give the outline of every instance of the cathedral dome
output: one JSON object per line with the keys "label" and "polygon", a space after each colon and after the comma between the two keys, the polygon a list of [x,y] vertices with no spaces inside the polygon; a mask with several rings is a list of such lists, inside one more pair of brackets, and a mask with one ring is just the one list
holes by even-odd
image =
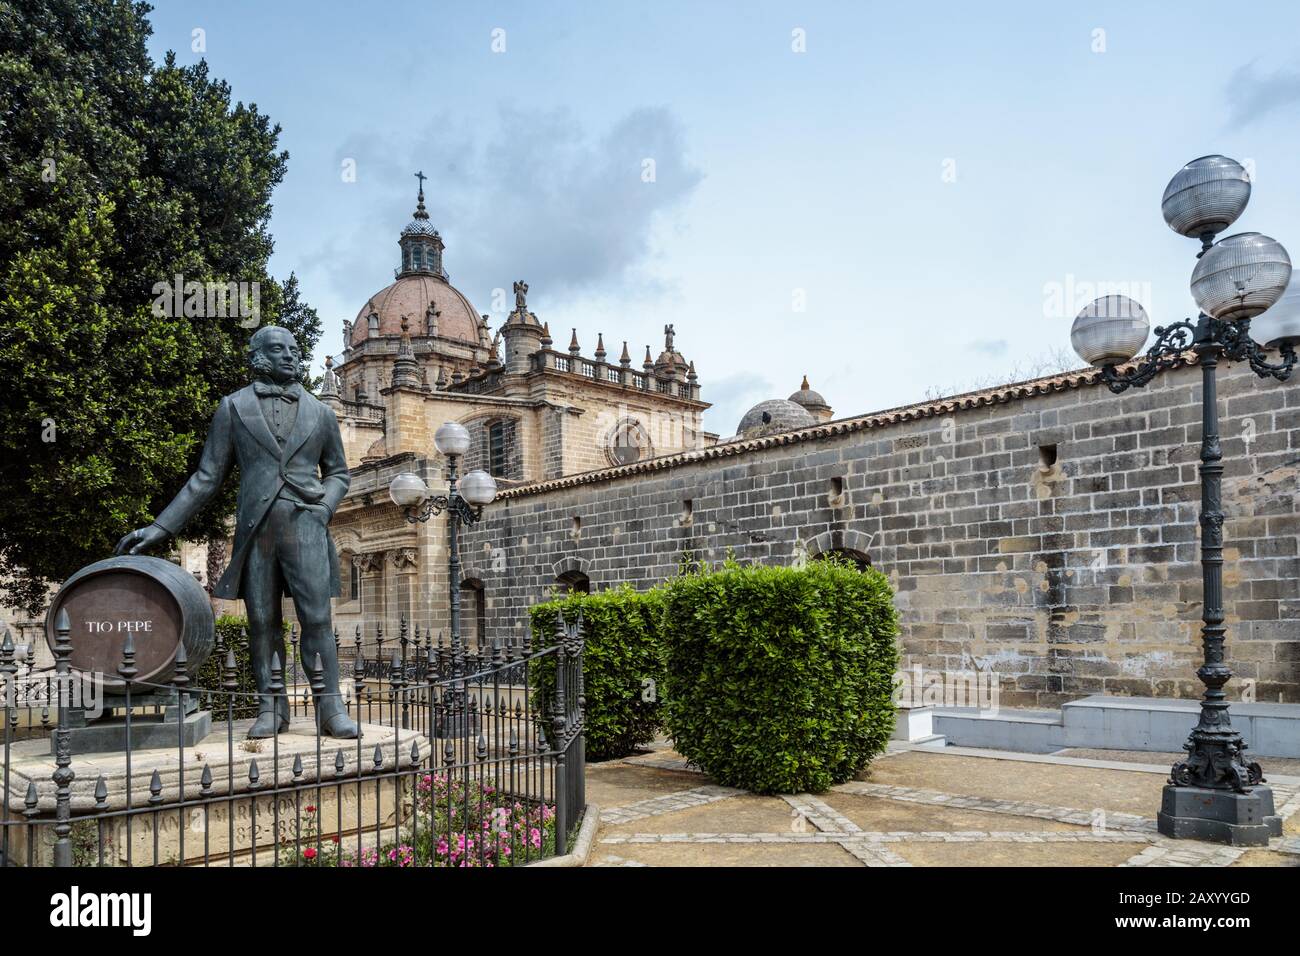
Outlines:
{"label": "cathedral dome", "polygon": [[[446,281],[430,274],[407,273],[371,297],[358,313],[352,329],[350,346],[358,346],[372,335],[397,337],[401,335],[401,320],[405,315],[415,336],[429,335],[431,320],[434,334],[476,345],[481,344],[479,317],[466,297]],[[371,314],[377,315],[377,328],[371,333]],[[429,315],[431,304],[434,315]]]}
{"label": "cathedral dome", "polygon": [[810,412],[795,402],[783,399],[771,399],[759,403],[751,408],[742,418],[738,427],[738,435],[743,438],[761,437],[811,426],[816,424],[816,420]]}
{"label": "cathedral dome", "polygon": [[358,346],[370,337],[397,337],[402,334],[401,321],[406,316],[413,336],[438,336],[484,347],[490,344],[485,332],[485,326],[467,298],[449,283],[443,264],[444,243],[437,229],[432,226],[426,207],[423,189],[424,173],[415,174],[420,182],[416,208],[411,221],[402,231],[398,240],[401,251],[400,263],[396,271],[397,281],[372,296],[359,312],[351,330],[348,346]]}

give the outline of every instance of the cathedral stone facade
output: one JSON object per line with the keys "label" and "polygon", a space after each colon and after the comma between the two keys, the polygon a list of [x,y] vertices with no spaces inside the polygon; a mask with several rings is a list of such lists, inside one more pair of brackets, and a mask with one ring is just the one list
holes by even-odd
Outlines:
{"label": "cathedral stone facade", "polygon": [[[505,489],[702,448],[717,438],[702,431],[703,403],[695,367],[677,350],[673,325],[666,326],[664,347],[656,358],[646,346],[644,361],[634,368],[627,341],[615,359],[598,333],[593,351],[586,354],[573,328],[566,347],[556,349],[549,324],[529,308],[527,282],[514,282],[514,308],[496,331],[449,280],[442,237],[430,223],[421,190],[412,220],[401,233],[395,281],[369,298],[352,321],[343,323],[345,348],[339,365],[328,359],[321,397],[338,415],[353,476],[352,487],[330,526],[341,555],[345,595],[336,602],[335,619],[343,636],[381,620],[390,630],[400,619],[439,630],[447,626],[447,522],[445,516],[410,523],[388,497],[388,485],[399,472],[417,472],[437,494],[446,488],[444,463],[434,450],[433,435],[442,422],[460,422],[470,431],[471,449],[459,464],[461,472],[482,468]],[[468,574],[463,582],[466,636],[473,641],[486,613],[485,580]]]}

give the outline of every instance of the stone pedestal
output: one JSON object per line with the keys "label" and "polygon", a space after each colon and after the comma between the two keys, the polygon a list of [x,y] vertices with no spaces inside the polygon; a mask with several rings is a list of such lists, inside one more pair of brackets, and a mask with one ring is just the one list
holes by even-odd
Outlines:
{"label": "stone pedestal", "polygon": [[[197,710],[181,718],[179,714],[171,711],[163,714],[133,714],[130,719],[129,736],[131,750],[174,748],[181,746],[192,747],[212,733],[212,712]],[[70,753],[79,754],[126,752],[128,739],[127,719],[123,716],[109,716],[68,728]],[[50,736],[50,753],[54,754],[56,745],[55,738]]]}
{"label": "stone pedestal", "polygon": [[1279,837],[1282,833],[1282,819],[1275,814],[1272,790],[1266,786],[1256,786],[1244,794],[1233,791],[1168,785],[1163,789],[1162,808],[1157,817],[1158,831],[1167,837],[1197,839],[1239,846],[1265,846],[1271,837]]}
{"label": "stone pedestal", "polygon": [[[187,697],[183,709],[174,690],[132,695],[131,699],[129,737],[130,750],[136,750],[195,745],[211,732],[211,712],[199,710],[196,698]],[[89,719],[87,712],[77,707],[67,708],[64,724],[68,731],[69,746],[71,754],[114,753],[125,752],[128,748],[127,710],[125,698],[114,696],[106,699],[103,715]],[[56,753],[56,739],[52,733],[49,739],[50,754]],[[57,712],[51,715],[57,721]]]}

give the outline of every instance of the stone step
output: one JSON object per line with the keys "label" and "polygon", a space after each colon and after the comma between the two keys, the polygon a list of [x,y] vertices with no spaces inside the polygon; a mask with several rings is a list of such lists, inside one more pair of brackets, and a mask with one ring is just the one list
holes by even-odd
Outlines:
{"label": "stone step", "polygon": [[[1007,709],[987,710],[934,707],[932,716],[934,732],[945,735],[951,745],[1043,754],[1066,748],[1165,752],[1179,753],[1198,717],[1199,701],[1095,695],[1064,704],[1060,711]],[[1233,702],[1230,711],[1234,726],[1240,731],[1249,746],[1248,755],[1300,758],[1300,704]]]}
{"label": "stone step", "polygon": [[896,722],[890,739],[910,742],[925,738],[933,735],[933,707],[929,706],[910,707],[904,706],[898,706],[896,712]]}
{"label": "stone step", "polygon": [[944,735],[949,745],[1035,753],[1049,753],[1064,748],[1064,728],[1060,711],[1001,709],[994,711],[982,711],[965,708],[936,708],[933,719],[935,732]]}
{"label": "stone step", "polygon": [[[1083,748],[1104,746],[1109,749],[1167,752],[1179,752],[1196,722],[1200,708],[1199,701],[1156,698],[1119,697],[1095,695],[1076,701],[1068,702],[1062,706],[1066,747]],[[1232,702],[1230,708],[1232,724],[1242,735],[1249,747],[1248,755],[1300,758],[1300,704]],[[1102,745],[1099,740],[1114,741]]]}

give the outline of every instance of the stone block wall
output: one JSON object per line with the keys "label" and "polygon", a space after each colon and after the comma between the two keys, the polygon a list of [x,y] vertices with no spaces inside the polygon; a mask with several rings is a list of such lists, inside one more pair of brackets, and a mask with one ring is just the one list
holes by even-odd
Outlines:
{"label": "stone block wall", "polygon": [[[684,551],[715,563],[731,552],[738,560],[791,564],[839,549],[886,572],[897,591],[905,662],[943,671],[991,670],[999,675],[1002,705],[1048,707],[1090,693],[1198,697],[1200,569],[1198,547],[1200,371],[1194,367],[1167,372],[1149,387],[1114,396],[1083,373],[821,426],[798,433],[728,444],[625,468],[527,486],[507,492],[464,537],[484,586],[488,636],[522,635],[528,606],[545,597],[561,573],[580,571],[595,589],[628,581],[646,588],[673,574]],[[1296,497],[1300,460],[1300,387],[1261,381],[1244,368],[1219,368],[1225,477],[1225,601],[1234,699],[1248,686],[1259,701],[1300,701],[1300,511]]]}

